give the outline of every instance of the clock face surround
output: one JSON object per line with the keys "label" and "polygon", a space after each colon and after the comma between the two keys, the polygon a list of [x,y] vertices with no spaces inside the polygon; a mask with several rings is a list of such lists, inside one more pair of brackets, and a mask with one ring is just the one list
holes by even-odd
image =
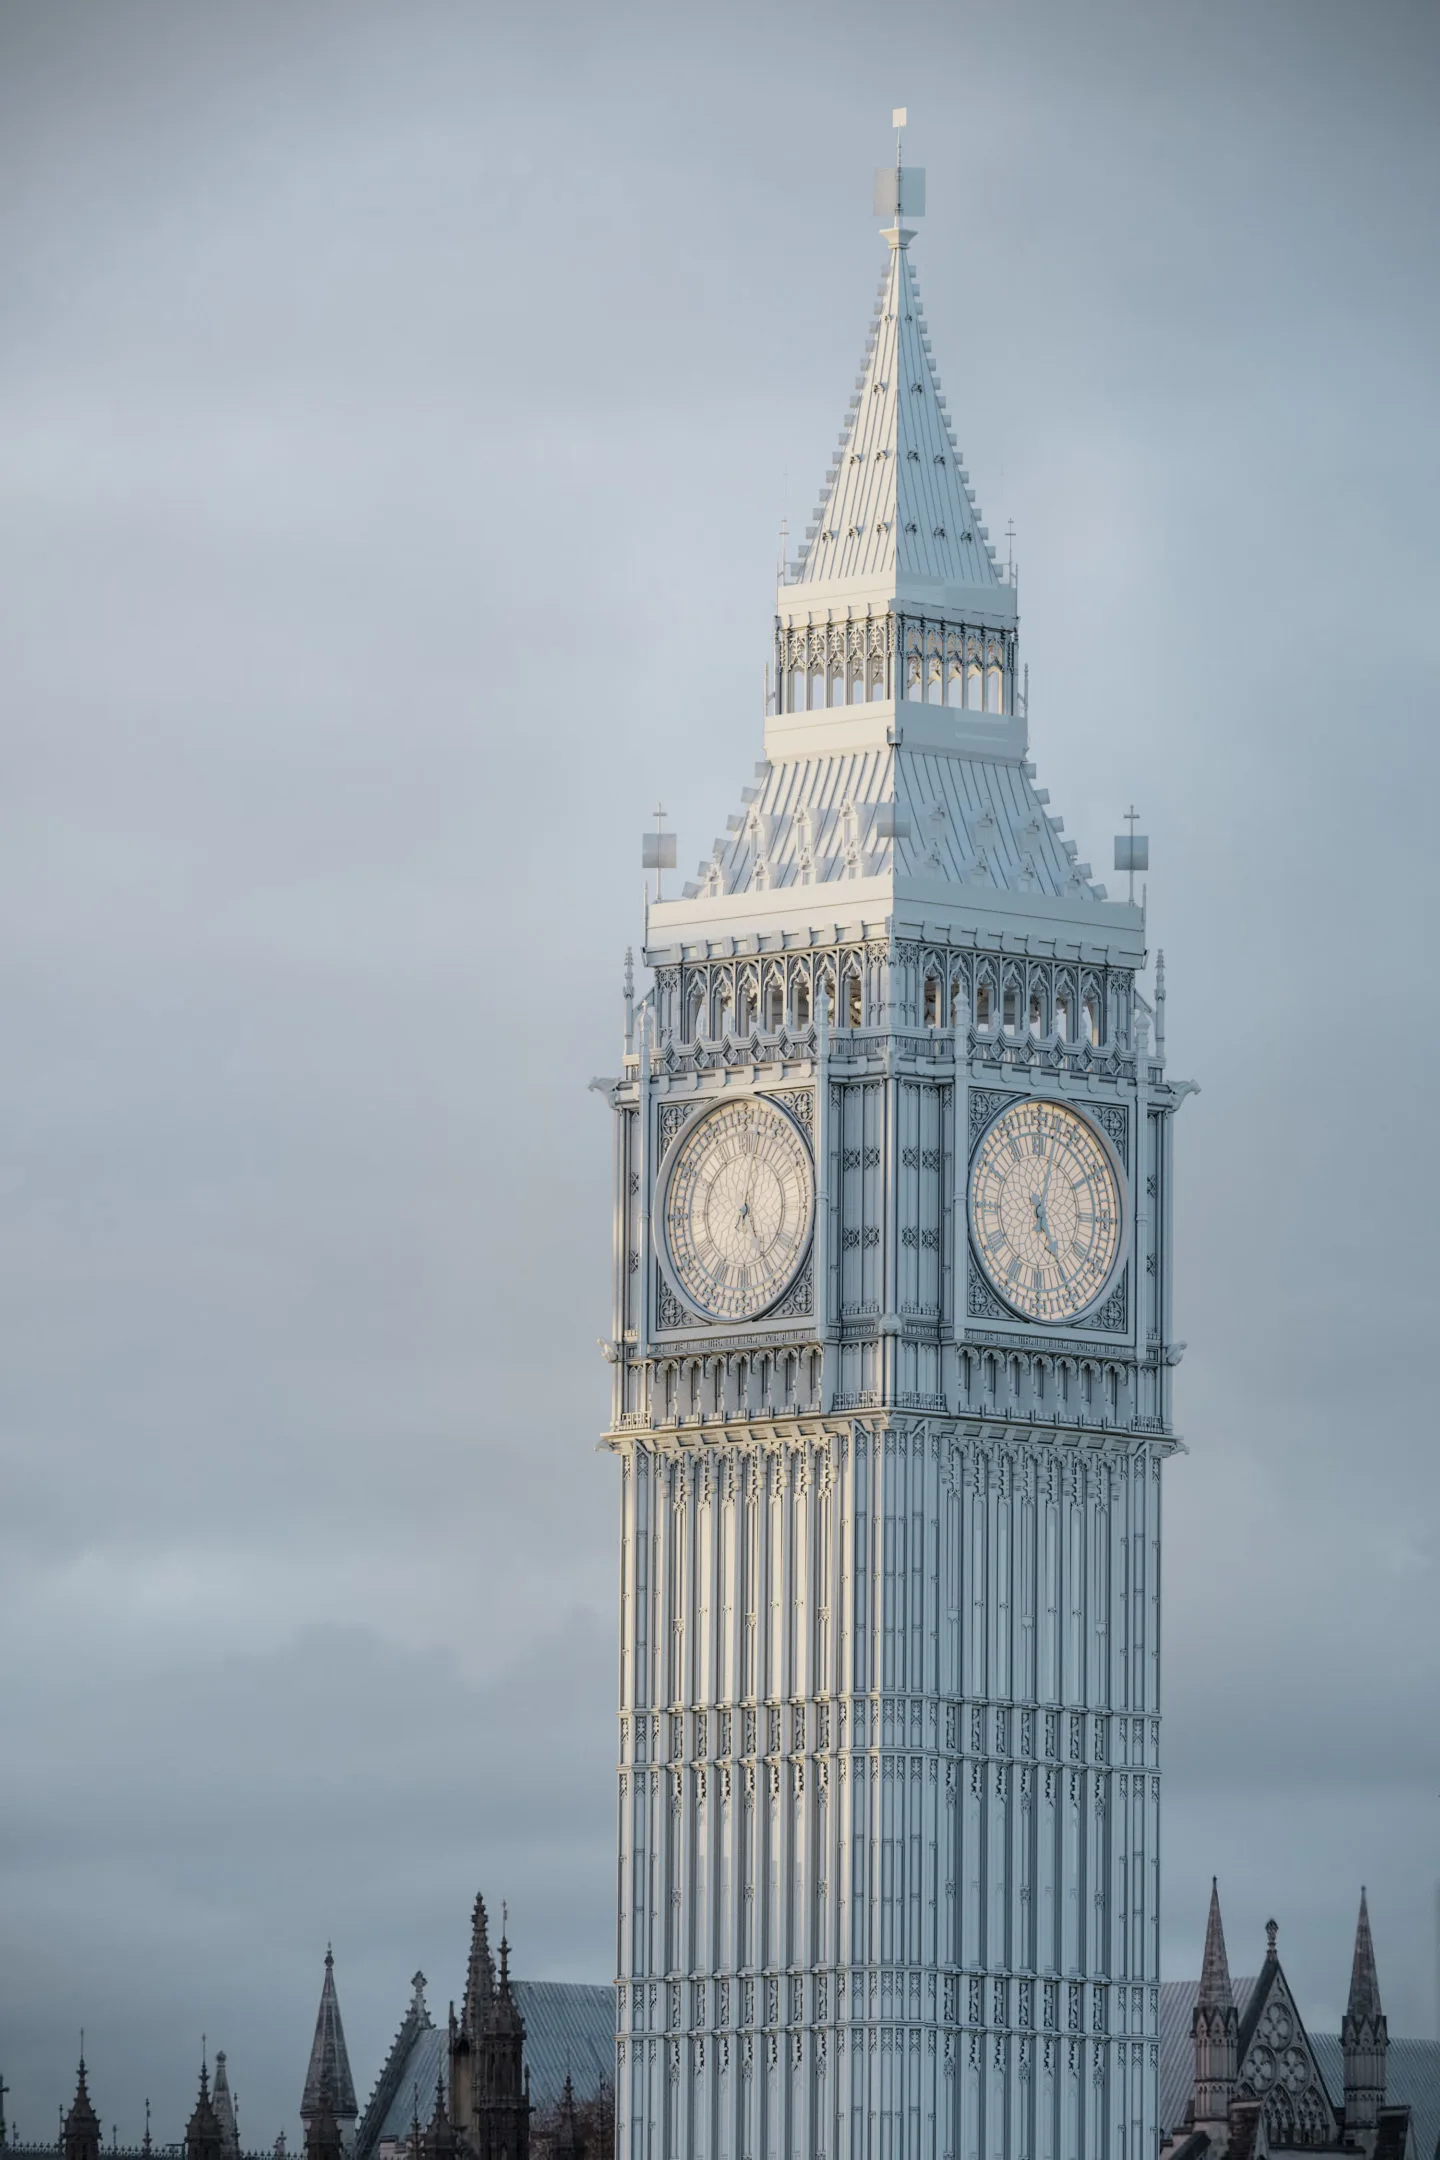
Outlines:
{"label": "clock face surround", "polygon": [[1068,1105],[1046,1100],[1022,1100],[1001,1111],[986,1130],[975,1153],[970,1177],[970,1228],[975,1255],[992,1288],[1019,1316],[1057,1324],[1085,1312],[1106,1293],[1124,1256],[1124,1219],[1121,1180],[1110,1148],[1096,1128]]}
{"label": "clock face surround", "polygon": [[810,1242],[814,1208],[814,1180],[809,1149],[794,1121],[762,1095],[727,1102],[701,1116],[682,1132],[666,1176],[662,1200],[665,1248],[675,1285],[690,1304],[709,1318],[734,1321],[755,1318],[776,1302],[797,1276]]}

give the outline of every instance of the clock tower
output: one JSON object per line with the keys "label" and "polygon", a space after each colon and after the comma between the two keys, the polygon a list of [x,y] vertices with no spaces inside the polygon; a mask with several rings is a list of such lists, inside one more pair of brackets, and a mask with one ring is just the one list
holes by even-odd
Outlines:
{"label": "clock tower", "polygon": [[1187,1088],[1165,1074],[1163,963],[1147,1005],[1144,912],[1093,883],[1031,763],[1014,579],[996,560],[941,392],[910,251],[924,175],[897,168],[876,177],[886,253],[863,359],[812,526],[779,581],[762,759],[696,879],[647,911],[644,996],[627,989],[623,1072],[604,1086],[616,1115],[611,1429],[622,1485],[616,2153],[640,2160],[1146,2160],[1157,2148],[1160,1496],[1171,1449],[1171,1119]]}

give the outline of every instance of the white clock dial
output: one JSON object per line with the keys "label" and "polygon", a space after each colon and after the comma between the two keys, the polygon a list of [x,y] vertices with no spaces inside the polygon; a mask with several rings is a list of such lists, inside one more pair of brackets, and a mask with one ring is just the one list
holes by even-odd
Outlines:
{"label": "white clock dial", "polygon": [[999,1296],[1025,1317],[1059,1322],[1088,1308],[1104,1291],[1117,1265],[1122,1246],[1122,1201],[1119,1181],[1106,1148],[1096,1131],[1071,1109],[1051,1102],[1025,1101],[1004,1110],[988,1128],[974,1157],[970,1185],[971,1232],[979,1263]]}
{"label": "white clock dial", "polygon": [[814,1192],[809,1150],[789,1115],[760,1097],[729,1103],[703,1117],[682,1139],[664,1191],[664,1221],[670,1264],[685,1297],[709,1317],[738,1319],[756,1316],[776,1301],[798,1272],[811,1234]]}

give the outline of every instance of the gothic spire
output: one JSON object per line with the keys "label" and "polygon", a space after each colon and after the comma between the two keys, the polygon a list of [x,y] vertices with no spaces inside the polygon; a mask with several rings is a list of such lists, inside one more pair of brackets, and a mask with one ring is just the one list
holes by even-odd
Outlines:
{"label": "gothic spire", "polygon": [[240,2148],[236,2113],[228,2079],[226,2052],[217,2051],[212,2103],[220,2128],[223,2152],[227,2160],[238,2160]]}
{"label": "gothic spire", "polygon": [[300,2113],[306,2125],[320,2111],[322,2088],[328,2083],[328,2101],[342,2129],[352,2129],[359,2115],[335,1984],[333,1952],[327,1945],[325,1969]]}
{"label": "gothic spire", "polygon": [[1239,2069],[1239,2024],[1230,1977],[1218,1895],[1218,1884],[1213,1877],[1202,1962],[1202,1970],[1192,2021],[1194,2060],[1191,2119],[1195,2127],[1208,2126],[1217,2135],[1226,2132]]}
{"label": "gothic spire", "polygon": [[804,586],[857,581],[895,593],[914,581],[933,594],[936,585],[995,588],[1004,583],[975,502],[941,395],[909,248],[914,233],[897,222],[883,234],[890,249],[856,386],[818,505],[790,581]]}
{"label": "gothic spire", "polygon": [[1353,1955],[1347,2017],[1350,2021],[1373,2020],[1381,2016],[1381,2005],[1366,1894],[1362,1888]]}
{"label": "gothic spire", "polygon": [[1353,1957],[1349,1998],[1341,2029],[1344,2084],[1344,2117],[1347,2131],[1357,2139],[1375,2128],[1385,2101],[1387,2084],[1388,2026],[1382,2009],[1365,1892],[1362,1888]]}
{"label": "gothic spire", "polygon": [[321,2079],[314,2106],[305,2120],[305,2152],[308,2160],[343,2160],[345,2141],[333,2102],[331,2081],[327,2072]]}
{"label": "gothic spire", "polygon": [[82,2047],[78,2068],[76,2093],[63,2123],[63,2144],[65,2160],[97,2160],[101,2150],[101,2127],[88,2091],[87,2070]]}
{"label": "gothic spire", "polygon": [[572,2079],[567,2070],[560,2106],[553,2149],[556,2160],[584,2160],[585,2148],[578,2121]]}
{"label": "gothic spire", "polygon": [[1218,1880],[1212,1877],[1212,1891],[1204,1947],[1198,2002],[1204,2008],[1226,2010],[1234,2007],[1234,2002],[1218,1894]]}
{"label": "gothic spire", "polygon": [[199,2094],[185,2133],[185,2160],[223,2160],[221,2125],[217,2117],[210,2093],[208,2070],[202,2051],[202,2063]]}
{"label": "gothic spire", "polygon": [[496,1983],[495,1967],[488,1940],[488,1921],[483,1895],[477,1894],[472,1914],[472,1936],[462,2021],[465,2030],[473,2035],[486,2022],[494,1996]]}

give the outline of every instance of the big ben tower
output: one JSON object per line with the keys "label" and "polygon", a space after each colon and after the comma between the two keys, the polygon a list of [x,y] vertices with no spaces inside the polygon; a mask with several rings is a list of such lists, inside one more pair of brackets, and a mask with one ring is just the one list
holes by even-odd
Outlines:
{"label": "big ben tower", "polygon": [[653,983],[628,1013],[623,1073],[612,1083],[616,1168],[612,1447],[622,1475],[616,2151],[627,2160],[1149,2160],[1157,2145],[1160,1486],[1170,1424],[1171,1117],[1187,1089],[1165,1078],[1162,994],[1145,1004],[1143,910],[1093,884],[1031,764],[1013,582],[996,562],[940,391],[911,253],[924,176],[898,166],[876,177],[886,255],[862,363],[812,527],[777,588],[772,692],[755,776],[694,883],[650,907],[644,961]]}

